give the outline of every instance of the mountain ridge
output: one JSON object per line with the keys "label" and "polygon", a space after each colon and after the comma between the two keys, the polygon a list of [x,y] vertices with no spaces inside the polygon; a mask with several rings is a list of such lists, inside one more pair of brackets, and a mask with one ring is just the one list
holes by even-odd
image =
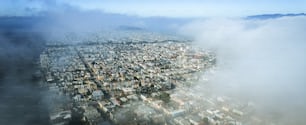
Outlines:
{"label": "mountain ridge", "polygon": [[302,16],[306,16],[306,14],[304,13],[290,13],[286,14],[277,13],[273,14],[267,14],[255,15],[247,16],[246,19],[272,19],[284,17],[291,17]]}

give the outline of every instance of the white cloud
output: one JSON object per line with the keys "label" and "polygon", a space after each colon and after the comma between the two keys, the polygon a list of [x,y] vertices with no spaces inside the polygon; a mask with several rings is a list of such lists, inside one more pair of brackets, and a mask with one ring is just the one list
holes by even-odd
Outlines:
{"label": "white cloud", "polygon": [[193,37],[197,44],[205,48],[212,48],[216,49],[219,68],[215,76],[212,80],[214,88],[214,92],[218,92],[222,94],[233,95],[241,99],[245,99],[255,101],[258,105],[258,110],[270,111],[277,112],[281,114],[280,124],[302,124],[306,122],[301,116],[306,116],[306,100],[304,97],[306,94],[306,36],[304,35],[306,31],[306,17],[284,17],[284,18],[265,20],[251,20],[229,19],[211,19],[193,22],[183,27],[180,31],[184,34]]}

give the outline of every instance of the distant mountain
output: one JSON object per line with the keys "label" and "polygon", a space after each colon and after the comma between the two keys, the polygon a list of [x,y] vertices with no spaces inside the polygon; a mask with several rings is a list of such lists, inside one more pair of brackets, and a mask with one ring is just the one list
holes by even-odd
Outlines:
{"label": "distant mountain", "polygon": [[69,32],[80,32],[95,31],[103,29],[130,30],[139,31],[147,30],[145,31],[163,32],[167,33],[172,32],[176,32],[179,27],[184,24],[192,20],[191,18],[178,18],[156,17],[141,17],[118,14],[115,14],[99,12],[73,12],[75,13],[70,13],[66,15],[64,14],[50,14],[41,16],[9,17],[0,17],[0,30],[12,30],[19,29],[17,30],[23,29],[30,30],[28,29],[36,30]]}
{"label": "distant mountain", "polygon": [[254,15],[246,17],[246,19],[271,19],[283,17],[289,17],[302,16],[306,16],[306,14],[304,13],[300,13],[298,14],[268,14],[258,15]]}

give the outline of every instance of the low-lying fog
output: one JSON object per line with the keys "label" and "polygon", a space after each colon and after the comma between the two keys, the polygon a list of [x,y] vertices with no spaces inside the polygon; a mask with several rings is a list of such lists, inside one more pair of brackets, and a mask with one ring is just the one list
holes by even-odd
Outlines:
{"label": "low-lying fog", "polygon": [[259,113],[264,116],[272,113],[277,114],[280,120],[277,124],[299,124],[301,125],[306,123],[304,116],[306,116],[306,76],[306,38],[305,34],[306,30],[306,16],[302,17],[286,17],[274,19],[262,20],[230,19],[211,19],[194,21],[182,27],[180,31],[183,34],[195,39],[195,44],[205,48],[216,50],[218,63],[216,72],[210,79],[210,83],[213,87],[213,92],[223,95],[231,96],[238,99],[251,101],[255,103]]}

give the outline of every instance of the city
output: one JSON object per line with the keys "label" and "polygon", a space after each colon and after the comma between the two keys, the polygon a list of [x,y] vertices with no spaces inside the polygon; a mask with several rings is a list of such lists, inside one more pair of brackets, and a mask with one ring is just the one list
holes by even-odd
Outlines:
{"label": "city", "polygon": [[258,124],[264,121],[256,117],[250,117],[254,111],[251,103],[241,104],[232,102],[231,98],[224,96],[217,96],[208,91],[210,87],[204,88],[199,88],[201,93],[195,93],[197,84],[205,83],[208,79],[203,74],[212,73],[216,67],[216,54],[212,51],[206,50],[193,46],[190,41],[168,40],[144,40],[128,42],[125,39],[116,41],[79,43],[71,45],[56,43],[50,43],[40,56],[40,62],[45,78],[45,86],[58,95],[69,97],[63,104],[57,102],[52,110],[51,108],[50,121],[54,124],[67,124],[73,119],[78,119],[83,122],[89,124],[96,124],[105,122],[115,124],[160,124],[183,125],[191,124],[194,125],[229,125]]}

